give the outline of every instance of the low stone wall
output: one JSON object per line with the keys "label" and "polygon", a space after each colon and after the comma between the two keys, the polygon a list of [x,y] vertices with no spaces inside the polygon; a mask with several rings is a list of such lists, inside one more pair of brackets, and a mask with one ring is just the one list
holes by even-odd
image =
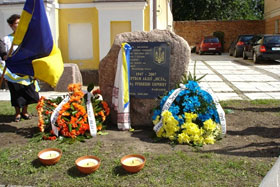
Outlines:
{"label": "low stone wall", "polygon": [[224,47],[226,53],[231,43],[238,35],[243,34],[260,34],[265,33],[265,20],[239,20],[227,21],[205,20],[200,20],[198,21],[174,21],[173,24],[174,28],[174,32],[178,35],[182,37],[188,42],[190,46],[195,46],[195,44],[201,40],[203,36],[213,35],[213,32],[220,31],[224,32],[224,42],[225,40]]}

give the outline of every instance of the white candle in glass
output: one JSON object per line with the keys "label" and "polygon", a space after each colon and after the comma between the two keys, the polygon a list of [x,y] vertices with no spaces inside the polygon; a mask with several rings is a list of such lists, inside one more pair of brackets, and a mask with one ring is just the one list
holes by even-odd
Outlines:
{"label": "white candle in glass", "polygon": [[144,160],[138,157],[130,157],[128,158],[124,160],[123,159],[123,164],[127,165],[128,166],[136,166],[141,164],[145,161]]}
{"label": "white candle in glass", "polygon": [[59,156],[59,152],[55,151],[45,151],[47,152],[43,152],[42,155],[41,153],[39,157],[43,159],[51,159],[55,158]]}
{"label": "white candle in glass", "polygon": [[77,164],[82,167],[90,167],[94,166],[98,164],[98,161],[95,159],[90,158],[88,159],[84,159],[78,162]]}

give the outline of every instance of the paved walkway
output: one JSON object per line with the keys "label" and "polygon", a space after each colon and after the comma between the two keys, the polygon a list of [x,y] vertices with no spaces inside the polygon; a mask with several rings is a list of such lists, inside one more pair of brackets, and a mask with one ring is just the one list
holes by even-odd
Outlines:
{"label": "paved walkway", "polygon": [[192,54],[192,62],[189,67],[189,71],[193,74],[194,65],[194,61],[196,61],[196,73],[197,77],[207,74],[201,81],[201,85],[211,88],[220,100],[241,99],[253,100],[256,99],[280,99],[280,63],[275,62],[266,64],[265,63],[256,65],[251,62],[251,60],[245,60],[228,56],[228,54],[223,54],[222,56],[216,55],[200,55]]}
{"label": "paved walkway", "polygon": [[[280,63],[272,63],[255,65],[249,60],[244,60],[240,58],[236,58],[228,56],[228,54],[218,55],[197,55],[193,53],[191,54],[192,61],[189,66],[189,70],[193,75],[194,61],[196,61],[196,73],[197,77],[207,74],[201,81],[201,84],[206,87],[210,87],[220,100],[234,100],[239,99],[243,100],[245,99],[249,100],[260,99],[280,99]],[[61,95],[65,95],[65,92],[56,92],[50,91],[48,92],[39,92],[40,96],[51,97],[55,97]],[[0,100],[10,100],[10,95],[9,91],[0,90]]]}

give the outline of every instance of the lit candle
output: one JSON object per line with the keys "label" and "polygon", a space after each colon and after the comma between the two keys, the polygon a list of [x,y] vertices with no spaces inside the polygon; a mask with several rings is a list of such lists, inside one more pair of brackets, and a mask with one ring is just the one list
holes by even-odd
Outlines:
{"label": "lit candle", "polygon": [[90,167],[94,166],[98,164],[98,161],[94,159],[84,159],[79,162],[78,163],[79,166],[84,167]]}
{"label": "lit candle", "polygon": [[47,152],[43,152],[42,155],[41,153],[39,157],[43,159],[51,159],[55,158],[59,156],[59,153],[56,151],[45,151]]}
{"label": "lit candle", "polygon": [[130,157],[126,159],[123,161],[123,165],[124,164],[128,166],[136,166],[142,164],[144,162],[143,159],[136,157]]}

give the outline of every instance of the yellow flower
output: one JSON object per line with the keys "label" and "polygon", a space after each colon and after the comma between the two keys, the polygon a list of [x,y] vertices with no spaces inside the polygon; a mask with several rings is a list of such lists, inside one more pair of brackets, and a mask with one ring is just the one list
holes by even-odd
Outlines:
{"label": "yellow flower", "polygon": [[157,137],[162,137],[164,130],[162,127],[157,133],[156,132]]}
{"label": "yellow flower", "polygon": [[217,124],[217,126],[214,132],[212,133],[214,137],[218,137],[221,133],[221,125],[219,124]]}
{"label": "yellow flower", "polygon": [[203,124],[205,125],[203,126],[206,131],[210,131],[213,132],[216,128],[217,125],[216,124],[212,119],[210,119],[206,120]]}
{"label": "yellow flower", "polygon": [[172,141],[176,139],[172,134],[170,137],[169,135],[169,139]]}
{"label": "yellow flower", "polygon": [[156,125],[160,120],[160,116],[158,115],[154,121],[153,119],[153,124]]}
{"label": "yellow flower", "polygon": [[185,143],[189,143],[190,142],[190,138],[186,133],[182,133],[178,135],[178,142],[181,144]]}
{"label": "yellow flower", "polygon": [[167,110],[162,113],[162,117],[163,127],[166,133],[165,137],[169,138],[170,136],[174,136],[176,131],[177,131],[181,128],[178,127],[178,123],[180,123],[173,117],[172,113]]}
{"label": "yellow flower", "polygon": [[192,139],[195,145],[200,145],[204,144],[204,138],[203,137],[196,134],[197,135],[192,136]]}
{"label": "yellow flower", "polygon": [[205,131],[203,128],[199,128],[199,135],[202,136],[204,136],[202,135],[206,132]]}
{"label": "yellow flower", "polygon": [[215,143],[215,139],[214,136],[210,135],[204,139],[204,142],[207,144],[214,144]]}
{"label": "yellow flower", "polygon": [[187,128],[187,134],[190,135],[195,136],[193,135],[198,135],[200,131],[198,127],[199,126],[194,123],[188,123]]}
{"label": "yellow flower", "polygon": [[193,113],[185,113],[185,120],[188,124],[189,123],[193,121],[196,120],[196,119],[198,115]]}

